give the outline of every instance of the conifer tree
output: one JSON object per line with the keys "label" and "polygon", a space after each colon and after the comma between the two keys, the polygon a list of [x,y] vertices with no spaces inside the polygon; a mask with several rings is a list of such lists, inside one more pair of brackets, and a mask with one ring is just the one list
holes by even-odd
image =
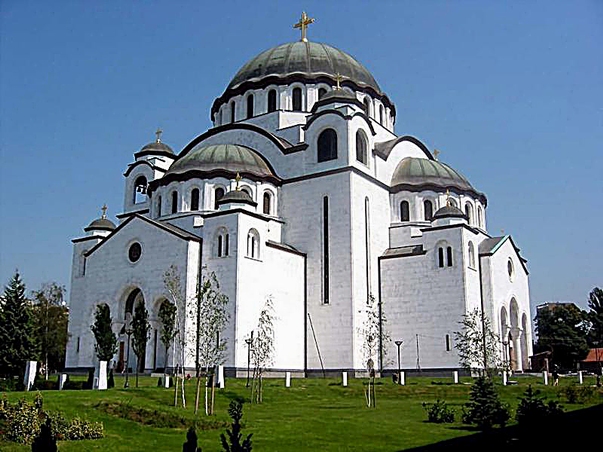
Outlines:
{"label": "conifer tree", "polygon": [[135,308],[134,315],[132,321],[132,347],[137,358],[136,375],[136,387],[138,387],[138,374],[140,370],[140,366],[144,359],[146,352],[146,346],[149,338],[150,330],[150,326],[148,318],[149,317],[148,312],[143,302],[139,302]]}
{"label": "conifer tree", "polygon": [[30,302],[25,295],[26,288],[17,270],[0,298],[0,375],[8,377],[19,375],[24,371],[26,361],[38,359],[38,348]]}
{"label": "conifer tree", "polygon": [[243,415],[242,412],[242,401],[234,399],[230,403],[228,412],[233,421],[232,424],[231,429],[227,429],[226,433],[228,437],[228,440],[224,434],[220,434],[223,450],[226,452],[248,452],[252,451],[252,444],[251,440],[252,434],[250,434],[241,442],[243,436],[241,432],[242,427],[240,421]]}
{"label": "conifer tree", "polygon": [[505,426],[509,419],[510,415],[508,406],[502,403],[491,379],[480,375],[475,381],[471,388],[470,397],[470,401],[465,406],[465,410],[463,414],[463,422],[467,424],[475,424],[480,430],[485,431],[490,430],[494,425]]}
{"label": "conifer tree", "polygon": [[96,309],[94,325],[90,326],[95,338],[95,351],[99,360],[109,362],[113,357],[117,351],[117,339],[115,334],[112,329],[112,320],[109,306],[105,304],[99,304]]}

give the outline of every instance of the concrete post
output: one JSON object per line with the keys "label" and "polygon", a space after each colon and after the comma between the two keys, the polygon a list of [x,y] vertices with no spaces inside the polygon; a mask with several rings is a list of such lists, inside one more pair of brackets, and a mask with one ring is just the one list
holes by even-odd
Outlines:
{"label": "concrete post", "polygon": [[545,369],[543,372],[543,381],[544,385],[548,385],[548,373]]}
{"label": "concrete post", "polygon": [[400,373],[400,385],[405,385],[405,373],[406,372],[402,371]]}
{"label": "concrete post", "polygon": [[583,383],[583,371],[578,371],[578,382],[581,386]]}
{"label": "concrete post", "polygon": [[219,365],[218,368],[218,376],[217,374],[218,380],[218,384],[220,389],[224,389],[225,387],[224,368],[224,366],[223,365]]}
{"label": "concrete post", "polygon": [[291,372],[286,372],[285,385],[288,389],[290,387],[291,383]]}
{"label": "concrete post", "polygon": [[163,384],[164,388],[169,388],[170,386],[170,376],[167,374],[166,373],[163,380]]}
{"label": "concrete post", "polygon": [[37,361],[28,361],[26,364],[26,368],[23,382],[25,387],[25,390],[28,391],[30,390],[34,383],[37,369]]}
{"label": "concrete post", "polygon": [[60,375],[59,384],[59,390],[63,390],[64,385],[67,379],[67,374],[64,373]]}
{"label": "concrete post", "polygon": [[458,371],[453,371],[453,380],[454,384],[458,384],[459,382],[459,375]]}
{"label": "concrete post", "polygon": [[502,382],[503,386],[506,386],[508,382],[508,376],[507,371],[503,371],[502,374]]}
{"label": "concrete post", "polygon": [[343,372],[342,375],[343,380],[342,385],[345,387],[349,386],[348,385],[348,376],[347,372]]}
{"label": "concrete post", "polygon": [[102,390],[106,390],[108,386],[107,381],[107,361],[99,361],[99,362],[95,370],[94,389]]}

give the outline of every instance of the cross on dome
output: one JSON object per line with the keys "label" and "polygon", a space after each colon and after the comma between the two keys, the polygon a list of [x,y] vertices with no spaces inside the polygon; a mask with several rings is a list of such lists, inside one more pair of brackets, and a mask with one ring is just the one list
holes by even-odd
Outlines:
{"label": "cross on dome", "polygon": [[315,22],[315,19],[308,16],[307,15],[305,11],[303,11],[301,16],[300,21],[293,25],[294,28],[299,28],[301,31],[301,37],[300,41],[304,42],[308,42],[306,34],[308,26],[314,22]]}
{"label": "cross on dome", "polygon": [[102,214],[101,218],[104,219],[106,219],[106,213],[108,208],[107,207],[106,202],[101,209],[102,210]]}
{"label": "cross on dome", "polygon": [[241,177],[239,173],[237,171],[237,174],[235,178],[236,184],[236,191],[238,191],[240,190],[239,183],[242,178]]}
{"label": "cross on dome", "polygon": [[338,72],[335,76],[336,86],[336,90],[341,90],[341,88],[340,84],[343,80],[343,76],[339,73]]}
{"label": "cross on dome", "polygon": [[161,142],[161,136],[163,132],[160,128],[158,128],[155,133],[156,135],[156,142],[159,143]]}

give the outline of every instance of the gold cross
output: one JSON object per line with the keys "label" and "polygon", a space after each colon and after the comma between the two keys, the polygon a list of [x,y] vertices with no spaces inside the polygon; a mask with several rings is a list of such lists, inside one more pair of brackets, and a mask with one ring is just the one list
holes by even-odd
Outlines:
{"label": "gold cross", "polygon": [[335,76],[336,86],[336,90],[341,90],[341,88],[340,84],[343,80],[343,76],[339,73],[338,72]]}
{"label": "gold cross", "polygon": [[159,143],[161,142],[161,135],[163,132],[159,127],[155,133],[156,135],[156,142]]}
{"label": "gold cross", "polygon": [[300,28],[301,30],[301,41],[303,42],[307,42],[306,32],[308,27],[308,25],[312,24],[315,20],[314,18],[311,18],[307,16],[306,12],[302,12],[302,14],[299,22],[293,25],[294,28]]}
{"label": "gold cross", "polygon": [[238,191],[240,190],[239,185],[240,180],[242,179],[239,173],[237,171],[237,174],[235,178],[236,184],[236,190]]}
{"label": "gold cross", "polygon": [[438,157],[440,153],[440,151],[436,149],[433,153],[435,160],[438,160]]}
{"label": "gold cross", "polygon": [[450,192],[448,188],[446,191],[446,206],[450,207],[452,205],[450,197]]}
{"label": "gold cross", "polygon": [[106,202],[101,209],[103,213],[102,214],[102,219],[106,219],[106,213],[107,209]]}

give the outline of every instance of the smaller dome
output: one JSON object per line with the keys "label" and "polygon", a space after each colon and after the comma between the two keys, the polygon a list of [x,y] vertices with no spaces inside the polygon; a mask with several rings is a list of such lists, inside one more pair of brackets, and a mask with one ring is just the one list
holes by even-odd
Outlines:
{"label": "smaller dome", "polygon": [[173,151],[171,147],[164,143],[160,141],[156,141],[151,143],[150,143],[142,147],[140,152],[154,152],[152,151],[166,152],[172,154],[173,154]]}
{"label": "smaller dome", "polygon": [[433,220],[444,218],[461,218],[467,220],[467,216],[461,210],[454,206],[450,205],[447,205],[437,210],[433,216]]}
{"label": "smaller dome", "polygon": [[358,101],[355,95],[343,89],[334,89],[327,92],[319,101],[332,100],[339,99],[347,101],[351,100]]}
{"label": "smaller dome", "polygon": [[253,201],[251,197],[246,191],[242,190],[232,190],[224,195],[218,202],[218,205],[221,205],[229,203],[245,203],[255,206],[258,204]]}
{"label": "smaller dome", "polygon": [[393,188],[397,185],[406,185],[414,187],[431,186],[442,188],[455,188],[462,190],[474,191],[469,181],[461,174],[449,166],[439,161],[422,158],[408,157],[401,160],[393,174],[391,185]]}
{"label": "smaller dome", "polygon": [[101,217],[91,222],[84,230],[86,232],[97,230],[112,231],[116,229],[116,225],[110,220],[105,217]]}

